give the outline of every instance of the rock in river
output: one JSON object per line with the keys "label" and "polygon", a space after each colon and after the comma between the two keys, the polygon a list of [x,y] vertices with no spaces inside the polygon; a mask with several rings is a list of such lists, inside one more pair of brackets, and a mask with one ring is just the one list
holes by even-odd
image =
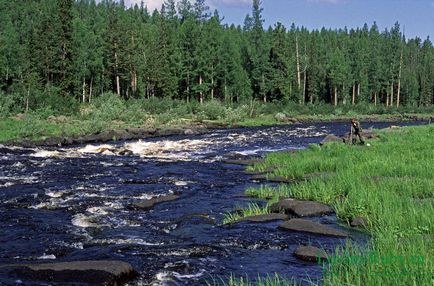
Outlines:
{"label": "rock in river", "polygon": [[0,267],[2,272],[6,270],[10,276],[25,280],[61,283],[66,283],[69,285],[119,285],[136,277],[137,273],[129,263],[120,261],[77,261],[73,262],[46,263],[42,264],[23,264],[9,265]]}
{"label": "rock in river", "polygon": [[170,195],[157,197],[130,204],[128,208],[135,210],[148,210],[152,208],[157,204],[165,202],[173,201],[178,199],[179,197],[178,195],[174,195]]}
{"label": "rock in river", "polygon": [[238,222],[246,221],[253,222],[268,222],[278,220],[287,220],[289,217],[287,215],[283,214],[272,213],[270,214],[266,214],[251,216],[245,217],[239,220]]}
{"label": "rock in river", "polygon": [[309,233],[321,235],[341,237],[348,237],[348,234],[330,227],[323,225],[319,223],[303,219],[292,219],[285,222],[280,225],[279,229],[291,231],[296,231]]}
{"label": "rock in river", "polygon": [[329,206],[319,203],[311,201],[306,201],[291,199],[284,199],[276,203],[271,206],[271,212],[283,212],[301,217],[315,216],[333,213],[333,210]]}
{"label": "rock in river", "polygon": [[304,261],[312,262],[327,261],[328,256],[326,252],[322,249],[316,248],[318,247],[308,246],[299,246],[294,253],[294,256]]}

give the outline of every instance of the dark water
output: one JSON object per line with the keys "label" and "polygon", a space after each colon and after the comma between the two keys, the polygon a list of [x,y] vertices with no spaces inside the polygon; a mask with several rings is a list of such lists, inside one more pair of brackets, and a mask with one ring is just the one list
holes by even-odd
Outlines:
{"label": "dark water", "polygon": [[[84,146],[53,150],[0,148],[0,264],[109,259],[128,261],[140,273],[140,277],[128,285],[201,285],[215,277],[225,277],[232,273],[238,276],[258,277],[277,272],[286,277],[319,279],[322,275],[320,266],[300,261],[291,255],[299,244],[309,244],[331,250],[345,240],[276,230],[279,222],[263,224],[243,223],[230,226],[220,226],[224,214],[253,200],[241,197],[246,187],[257,186],[241,166],[222,163],[222,159],[231,154],[258,156],[270,151],[305,148],[308,144],[319,142],[327,133],[344,134],[349,127],[346,123],[326,124],[219,130],[204,135],[164,138],[128,143],[136,154],[129,156],[107,155],[85,153],[96,149]],[[158,205],[150,211],[134,211],[127,208],[130,203],[169,193],[179,194],[181,199]],[[315,219],[339,228],[333,215]],[[0,277],[0,284],[14,285],[18,282],[12,277]],[[354,239],[362,244],[367,238],[353,233]],[[20,281],[26,285],[47,285],[31,281]],[[374,127],[386,127],[391,123],[374,123]],[[123,148],[123,143],[109,146],[111,148]]]}

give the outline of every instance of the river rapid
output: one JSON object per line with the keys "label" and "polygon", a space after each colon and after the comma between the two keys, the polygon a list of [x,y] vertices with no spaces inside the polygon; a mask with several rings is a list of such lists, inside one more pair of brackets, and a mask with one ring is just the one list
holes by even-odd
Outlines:
{"label": "river rapid", "polygon": [[[292,254],[300,244],[317,246],[331,251],[346,240],[337,238],[282,231],[276,228],[281,222],[261,223],[243,223],[227,226],[221,225],[224,214],[255,200],[242,197],[245,188],[259,186],[260,182],[253,182],[242,166],[224,163],[225,158],[259,156],[272,151],[302,149],[313,143],[317,143],[330,133],[341,135],[348,131],[350,125],[342,123],[318,124],[215,130],[205,134],[193,136],[181,136],[99,145],[76,146],[67,148],[29,149],[0,146],[0,264],[34,263],[87,260],[120,260],[128,262],[140,273],[139,277],[127,285],[204,285],[214,279],[224,278],[231,274],[253,278],[277,272],[282,276],[302,280],[308,277],[314,281],[321,278],[322,270],[319,265],[298,260]],[[134,210],[127,207],[133,203],[168,194],[180,195],[178,200],[159,204],[150,210]],[[0,285],[48,285],[34,281],[23,281],[0,276]],[[311,218],[339,229],[334,215]],[[365,236],[354,233],[352,238],[362,244],[367,240]],[[390,126],[390,123],[373,123],[364,125],[379,128]]]}

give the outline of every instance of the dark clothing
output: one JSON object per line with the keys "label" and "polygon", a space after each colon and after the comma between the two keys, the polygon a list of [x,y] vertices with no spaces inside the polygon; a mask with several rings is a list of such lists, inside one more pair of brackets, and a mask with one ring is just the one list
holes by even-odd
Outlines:
{"label": "dark clothing", "polygon": [[361,143],[364,144],[364,141],[361,135],[362,131],[361,125],[360,125],[359,121],[354,121],[356,122],[352,122],[352,134],[353,132],[352,143],[353,145],[357,143],[357,136],[358,136]]}

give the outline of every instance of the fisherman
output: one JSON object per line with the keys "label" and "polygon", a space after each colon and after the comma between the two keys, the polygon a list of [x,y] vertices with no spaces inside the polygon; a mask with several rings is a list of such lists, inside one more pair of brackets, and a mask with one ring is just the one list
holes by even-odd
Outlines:
{"label": "fisherman", "polygon": [[361,134],[362,133],[362,129],[359,121],[355,118],[354,117],[351,121],[351,136],[352,144],[355,145],[357,141],[356,135],[357,136],[358,136],[362,144],[366,144],[365,143]]}

